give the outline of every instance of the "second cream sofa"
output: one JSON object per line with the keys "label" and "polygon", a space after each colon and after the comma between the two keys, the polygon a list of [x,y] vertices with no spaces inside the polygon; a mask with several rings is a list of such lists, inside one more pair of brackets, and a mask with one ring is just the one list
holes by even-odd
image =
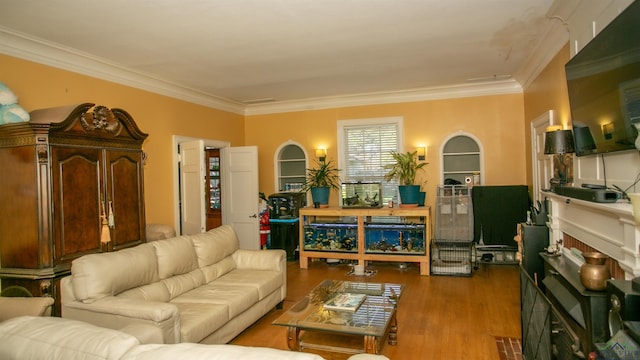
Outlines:
{"label": "second cream sofa", "polygon": [[[189,343],[173,344],[144,344],[137,338],[139,331],[127,332],[101,328],[84,322],[52,317],[38,317],[22,316],[0,323],[0,360],[22,360],[27,359],[50,360],[200,360],[325,360],[321,357],[313,354],[259,347],[228,345],[210,345]],[[349,357],[349,360],[390,360],[384,355],[358,354]]]}
{"label": "second cream sofa", "polygon": [[239,250],[239,242],[232,226],[225,225],[202,234],[183,236],[151,242],[116,252],[87,255],[72,261],[71,275],[61,280],[61,317],[79,320],[103,327],[114,329],[140,325],[150,326],[162,333],[162,343],[178,343],[183,342],[217,344],[227,343],[273,308],[281,304],[286,295],[286,253],[282,250]]}

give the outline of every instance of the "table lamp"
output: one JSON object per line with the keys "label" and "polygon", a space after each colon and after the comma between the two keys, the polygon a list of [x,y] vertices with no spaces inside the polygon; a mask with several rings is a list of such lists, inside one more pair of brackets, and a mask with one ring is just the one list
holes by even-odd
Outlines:
{"label": "table lamp", "polygon": [[565,154],[574,153],[575,149],[572,130],[555,130],[545,132],[545,140],[544,153],[550,155],[559,155],[559,166],[557,168],[557,178],[555,175],[550,181],[552,188],[559,185],[567,184],[567,176],[570,164],[568,164]]}

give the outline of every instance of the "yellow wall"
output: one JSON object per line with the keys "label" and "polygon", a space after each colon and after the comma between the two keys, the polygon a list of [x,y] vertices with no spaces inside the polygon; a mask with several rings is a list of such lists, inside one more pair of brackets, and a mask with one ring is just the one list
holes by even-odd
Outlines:
{"label": "yellow wall", "polygon": [[[326,146],[328,159],[337,159],[337,120],[400,116],[404,118],[404,129],[405,151],[413,150],[419,143],[428,144],[426,175],[427,203],[434,205],[436,187],[440,184],[440,149],[444,140],[456,131],[462,131],[472,134],[480,140],[485,152],[485,185],[526,184],[526,171],[523,159],[526,151],[522,139],[524,132],[524,108],[522,95],[517,94],[391,104],[364,106],[263,115],[248,116],[245,123],[246,145],[257,145],[259,149],[260,189],[267,194],[274,193],[274,153],[281,144],[290,140],[300,143],[306,150],[310,157],[314,158],[314,149],[321,145]],[[337,194],[333,192],[330,204],[338,205]]]}
{"label": "yellow wall", "polygon": [[145,189],[146,217],[148,222],[174,224],[174,205],[173,197],[174,189],[172,155],[172,136],[176,135],[229,141],[234,147],[244,145],[244,124],[242,116],[201,106],[121,85],[34,63],[6,56],[0,54],[0,81],[5,83],[19,98],[19,104],[29,112],[35,109],[88,102],[126,110],[134,119],[141,130],[150,135],[142,146],[149,156],[145,171]]}
{"label": "yellow wall", "polygon": [[555,115],[554,124],[567,126],[570,122],[570,113],[568,96],[564,66],[569,59],[570,55],[569,45],[567,43],[561,50],[552,60],[532,83],[524,90],[524,113],[526,125],[525,128],[526,135],[525,136],[527,153],[526,158],[527,184],[531,186],[533,182],[532,177],[531,150],[531,138],[530,123],[538,117],[550,110],[554,110]]}
{"label": "yellow wall", "polygon": [[[279,145],[289,140],[299,142],[313,158],[313,150],[322,144],[328,148],[328,157],[337,159],[336,124],[337,120],[398,116],[404,117],[405,150],[413,150],[420,142],[428,145],[426,174],[428,198],[427,202],[433,205],[435,188],[439,185],[440,149],[443,139],[460,130],[473,134],[481,141],[485,152],[485,185],[531,184],[529,130],[529,122],[550,108],[554,109],[565,122],[568,117],[568,104],[564,74],[564,64],[568,59],[569,47],[565,47],[522,95],[517,94],[339,108],[243,117],[243,116],[201,106],[121,85],[6,56],[0,54],[0,80],[8,85],[18,96],[20,104],[28,111],[40,108],[86,102],[92,102],[114,108],[122,108],[133,116],[141,130],[150,134],[143,147],[150,157],[145,169],[145,194],[147,221],[173,224],[173,169],[171,161],[172,148],[171,137],[175,135],[229,141],[233,146],[257,145],[259,149],[260,191],[269,194],[274,193],[274,154]],[[331,204],[338,204],[335,193]]]}

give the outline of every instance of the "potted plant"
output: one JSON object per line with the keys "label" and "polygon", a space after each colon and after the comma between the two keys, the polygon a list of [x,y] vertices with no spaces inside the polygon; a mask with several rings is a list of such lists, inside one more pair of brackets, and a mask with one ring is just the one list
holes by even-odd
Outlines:
{"label": "potted plant", "polygon": [[420,163],[417,160],[417,151],[404,153],[392,151],[391,153],[395,161],[395,163],[384,166],[388,170],[384,180],[389,181],[393,179],[397,179],[399,183],[400,200],[401,204],[417,206],[419,201],[420,185],[415,184],[415,179],[418,171],[429,163],[424,162]]}
{"label": "potted plant", "polygon": [[317,166],[314,168],[306,169],[306,177],[302,189],[303,192],[311,191],[312,199],[314,206],[328,205],[330,190],[333,189],[340,190],[340,180],[338,174],[340,170],[333,164],[333,160],[322,160],[320,161],[316,161]]}

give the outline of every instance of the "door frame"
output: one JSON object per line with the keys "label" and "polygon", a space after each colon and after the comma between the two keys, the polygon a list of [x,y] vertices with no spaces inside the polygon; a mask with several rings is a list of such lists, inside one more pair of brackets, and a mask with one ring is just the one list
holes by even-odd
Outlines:
{"label": "door frame", "polygon": [[[531,121],[530,126],[530,134],[532,165],[532,196],[533,204],[537,204],[537,201],[542,201],[541,196],[541,191],[545,184],[540,184],[539,180],[540,176],[539,172],[538,163],[540,160],[538,156],[539,149],[537,147],[537,128],[546,127],[554,125],[554,110],[548,110]],[[551,162],[551,167],[546,169],[548,174],[553,174],[553,165]],[[549,163],[544,165],[549,166]]]}
{"label": "door frame", "polygon": [[172,135],[172,152],[173,174],[174,212],[174,227],[177,235],[181,235],[182,233],[180,217],[181,196],[180,185],[180,170],[179,149],[179,145],[184,142],[202,140],[204,147],[224,148],[230,146],[230,142],[226,141],[209,139],[189,137],[177,135]]}

